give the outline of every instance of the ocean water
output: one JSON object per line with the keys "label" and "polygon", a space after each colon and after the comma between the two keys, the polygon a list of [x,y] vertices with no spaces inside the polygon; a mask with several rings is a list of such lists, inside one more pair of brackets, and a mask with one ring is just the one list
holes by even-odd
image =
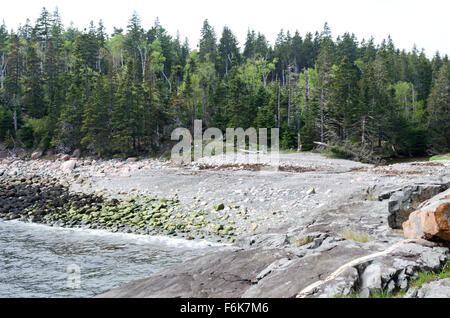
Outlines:
{"label": "ocean water", "polygon": [[144,278],[151,274],[188,259],[219,249],[222,246],[205,241],[190,241],[174,238],[117,233],[111,233],[100,230],[76,229],[60,228],[17,221],[0,221],[0,297],[92,297],[134,280]]}

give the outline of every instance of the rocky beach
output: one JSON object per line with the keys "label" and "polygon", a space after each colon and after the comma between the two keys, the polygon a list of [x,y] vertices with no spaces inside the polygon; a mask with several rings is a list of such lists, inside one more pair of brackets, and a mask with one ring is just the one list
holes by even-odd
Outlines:
{"label": "rocky beach", "polygon": [[[35,155],[33,159],[4,158],[0,162],[0,218],[5,222],[12,220],[39,223],[57,227],[92,229],[154,236],[159,235],[193,241],[201,240],[222,244],[223,248],[162,270],[150,276],[99,295],[103,297],[332,297],[349,295],[356,292],[366,296],[378,291],[405,292],[405,297],[425,297],[436,288],[410,288],[410,283],[423,271],[439,272],[445,267],[450,255],[445,240],[439,239],[439,233],[431,237],[413,235],[405,239],[402,226],[412,213],[421,209],[423,202],[438,197],[441,203],[450,187],[450,161],[412,162],[378,166],[331,158],[311,153],[286,153],[280,155],[279,166],[271,166],[269,159],[260,154],[256,165],[244,154],[239,154],[231,163],[218,156],[204,158],[191,164],[177,165],[169,161],[136,158],[103,160],[80,158],[79,154],[45,157]],[[444,279],[431,282],[445,295],[448,291],[448,282]]]}

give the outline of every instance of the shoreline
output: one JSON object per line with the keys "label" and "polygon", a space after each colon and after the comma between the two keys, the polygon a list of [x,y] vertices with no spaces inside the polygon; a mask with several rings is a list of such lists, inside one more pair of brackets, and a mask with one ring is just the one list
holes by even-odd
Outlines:
{"label": "shoreline", "polygon": [[107,230],[78,227],[63,227],[55,225],[51,225],[43,223],[29,222],[17,220],[6,220],[0,219],[1,222],[7,222],[11,224],[19,224],[24,226],[37,227],[41,228],[43,230],[68,231],[73,231],[81,233],[86,233],[92,236],[107,237],[109,236],[114,237],[119,237],[132,241],[153,244],[160,244],[168,246],[188,247],[192,248],[221,247],[227,248],[233,245],[224,243],[218,243],[206,240],[188,240],[178,237],[163,235],[154,235],[140,234],[121,232],[112,232]]}
{"label": "shoreline", "polygon": [[203,211],[191,213],[183,210],[176,196],[169,198],[158,198],[141,194],[134,194],[122,197],[100,193],[75,192],[55,179],[49,179],[36,177],[2,178],[0,189],[0,219],[9,220],[16,220],[66,228],[96,229],[108,231],[112,233],[116,232],[155,236],[160,235],[176,238],[180,237],[187,240],[204,239],[219,243],[224,241],[229,242],[234,234],[230,229],[222,224],[216,224],[205,221],[203,215],[208,214]]}
{"label": "shoreline", "polygon": [[[233,248],[207,255],[169,268],[138,282],[133,282],[100,296],[113,297],[218,297],[226,296],[233,289],[239,297],[293,297],[304,288],[341,265],[355,258],[381,251],[402,239],[402,233],[388,226],[387,204],[391,196],[402,188],[417,184],[450,184],[450,161],[405,163],[379,167],[343,160],[326,158],[313,154],[286,154],[281,157],[281,166],[291,168],[273,172],[261,171],[240,163],[232,166],[213,157],[180,167],[150,159],[129,162],[114,160],[94,162],[88,159],[78,159],[73,167],[67,170],[60,167],[71,161],[0,161],[0,179],[18,183],[39,172],[38,180],[50,176],[57,179],[53,185],[63,186],[66,196],[74,195],[77,203],[82,195],[96,201],[98,211],[80,211],[86,206],[75,206],[73,215],[78,222],[80,216],[88,220],[92,213],[91,224],[102,216],[107,223],[113,215],[121,214],[118,220],[128,220],[125,226],[116,229],[148,234],[150,221],[162,232],[152,234],[167,236],[174,229],[177,238],[205,239],[220,244],[224,243]],[[389,288],[400,288],[415,276],[418,271],[430,268],[438,269],[448,256],[448,250],[429,243],[411,243],[396,254],[383,257],[381,274],[391,271],[397,273],[391,280]],[[334,297],[329,293],[348,294],[355,279],[363,281],[364,267],[357,274],[345,275],[324,290],[316,291],[311,297]],[[359,231],[371,238],[367,244],[343,237],[341,233],[346,229]],[[238,287],[228,279],[222,280],[226,272],[241,282]],[[391,265],[396,262],[402,264],[408,260],[414,264],[414,271],[403,265]],[[296,288],[281,290],[277,286],[288,282]],[[191,227],[183,232],[175,225],[190,223]],[[110,215],[101,214],[111,207],[111,200],[116,200]],[[129,212],[120,214],[130,204],[135,205]],[[139,227],[135,228],[130,223],[130,214]],[[233,226],[234,231],[225,233],[226,226]],[[420,258],[424,253],[431,256],[425,261]],[[167,214],[160,224],[161,210]],[[142,290],[144,285],[146,292],[140,295],[135,288]],[[223,284],[221,293],[213,286]],[[296,274],[300,265],[303,279]],[[137,200],[128,201],[132,198],[144,198],[144,202]],[[108,227],[117,226],[117,222],[110,222]],[[214,289],[203,290],[207,285]],[[182,277],[190,277],[186,282]]]}

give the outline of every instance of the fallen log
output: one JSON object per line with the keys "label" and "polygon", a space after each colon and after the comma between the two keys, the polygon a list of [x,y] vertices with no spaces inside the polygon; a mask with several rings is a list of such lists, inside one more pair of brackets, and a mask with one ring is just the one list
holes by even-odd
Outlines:
{"label": "fallen log", "polygon": [[318,145],[321,146],[326,147],[327,148],[331,146],[327,144],[326,143],[314,141],[313,143]]}

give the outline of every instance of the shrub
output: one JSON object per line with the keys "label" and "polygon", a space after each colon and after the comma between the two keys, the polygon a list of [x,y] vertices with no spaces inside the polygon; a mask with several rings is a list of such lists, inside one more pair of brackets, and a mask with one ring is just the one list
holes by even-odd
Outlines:
{"label": "shrub", "polygon": [[14,130],[13,121],[13,112],[10,110],[1,105],[0,106],[0,140],[7,140],[6,136],[8,131],[10,131],[10,132]]}

